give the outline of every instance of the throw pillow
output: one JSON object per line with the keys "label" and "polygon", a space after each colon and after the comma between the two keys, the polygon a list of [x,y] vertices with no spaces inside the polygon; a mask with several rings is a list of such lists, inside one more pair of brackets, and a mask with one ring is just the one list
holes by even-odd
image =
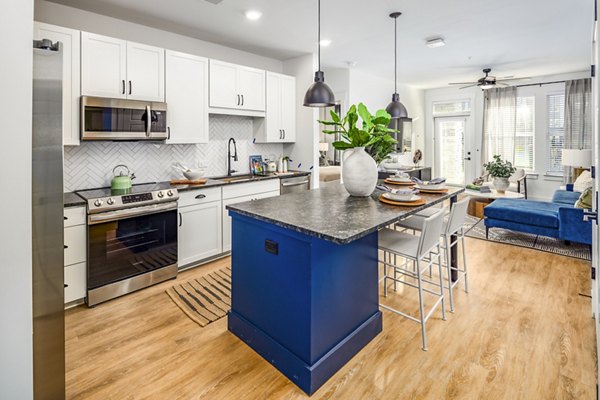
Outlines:
{"label": "throw pillow", "polygon": [[579,198],[576,202],[574,206],[575,208],[590,209],[592,208],[593,195],[593,191],[592,187],[589,187],[583,191]]}
{"label": "throw pillow", "polygon": [[593,179],[591,175],[590,171],[584,170],[579,176],[574,183],[574,185],[573,190],[577,192],[583,192],[588,188],[593,186]]}

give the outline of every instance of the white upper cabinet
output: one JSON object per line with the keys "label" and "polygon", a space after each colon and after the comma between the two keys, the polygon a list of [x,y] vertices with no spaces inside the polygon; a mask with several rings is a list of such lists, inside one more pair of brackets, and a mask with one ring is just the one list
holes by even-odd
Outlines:
{"label": "white upper cabinet", "polygon": [[46,38],[54,42],[58,41],[62,43],[63,47],[63,102],[62,106],[63,122],[63,145],[79,145],[79,107],[80,85],[80,31],[37,22],[34,25],[34,39],[38,40]]}
{"label": "white upper cabinet", "polygon": [[266,107],[265,100],[265,92],[266,88],[265,79],[265,71],[261,70],[215,60],[210,60],[210,107],[264,112]]}
{"label": "white upper cabinet", "polygon": [[266,101],[267,107],[265,121],[261,129],[255,133],[256,141],[260,143],[287,142],[295,142],[296,90],[296,82],[295,77],[268,72],[266,75]]}
{"label": "white upper cabinet", "polygon": [[164,100],[164,49],[131,42],[86,32],[81,33],[81,95],[163,102]]}
{"label": "white upper cabinet", "polygon": [[131,42],[127,42],[127,70],[128,90],[127,95],[128,99],[164,102],[165,57],[165,53],[164,49],[146,45]]}
{"label": "white upper cabinet", "polygon": [[106,97],[127,99],[126,91],[127,71],[127,41],[94,34],[86,32],[81,32],[81,95],[90,96]]}
{"label": "white upper cabinet", "polygon": [[169,136],[167,143],[176,144],[208,143],[209,134],[208,119],[208,59],[183,53],[166,50],[166,80],[165,84],[166,100],[168,106],[167,121]]}

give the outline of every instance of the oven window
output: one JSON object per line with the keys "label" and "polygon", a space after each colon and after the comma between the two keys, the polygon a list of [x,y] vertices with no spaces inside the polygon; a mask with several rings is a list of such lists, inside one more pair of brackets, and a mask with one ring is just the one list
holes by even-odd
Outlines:
{"label": "oven window", "polygon": [[89,257],[88,278],[88,289],[93,289],[165,267],[177,263],[177,213],[176,210],[142,216],[88,226]]}
{"label": "oven window", "polygon": [[[84,126],[86,132],[146,132],[146,111],[143,109],[131,109],[121,108],[99,107],[86,106],[85,111]],[[151,111],[151,132],[162,132],[166,131],[166,112],[162,111]]]}

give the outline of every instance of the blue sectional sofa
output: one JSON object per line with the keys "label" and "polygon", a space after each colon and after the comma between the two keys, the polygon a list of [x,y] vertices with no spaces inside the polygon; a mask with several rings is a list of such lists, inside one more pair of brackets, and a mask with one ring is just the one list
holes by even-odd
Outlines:
{"label": "blue sectional sofa", "polygon": [[572,191],[572,185],[567,185],[567,190],[556,190],[551,202],[514,199],[498,199],[484,209],[486,237],[489,229],[494,227],[535,234],[557,238],[569,242],[575,242],[592,245],[592,224],[583,220],[583,209],[573,207],[581,193]]}

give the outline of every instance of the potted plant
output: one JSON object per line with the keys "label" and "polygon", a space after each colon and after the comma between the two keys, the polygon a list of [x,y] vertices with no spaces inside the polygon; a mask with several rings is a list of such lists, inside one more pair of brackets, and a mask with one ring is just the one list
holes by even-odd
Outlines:
{"label": "potted plant", "polygon": [[[375,115],[370,114],[366,106],[362,102],[357,106],[353,104],[343,118],[331,110],[331,121],[318,121],[331,128],[322,131],[326,134],[341,134],[342,140],[331,143],[336,150],[353,150],[346,152],[342,165],[342,177],[346,190],[353,196],[359,196],[363,197],[371,195],[377,183],[378,175],[377,165],[386,159],[388,155],[394,151],[397,141],[389,134],[396,131],[388,127],[391,117],[385,110],[378,110]],[[362,121],[362,127],[357,126],[359,116]]]}
{"label": "potted plant", "polygon": [[509,161],[502,160],[501,155],[494,155],[493,160],[489,162],[484,164],[483,166],[490,176],[494,178],[493,183],[495,189],[500,193],[504,193],[509,186],[509,178],[516,170]]}

